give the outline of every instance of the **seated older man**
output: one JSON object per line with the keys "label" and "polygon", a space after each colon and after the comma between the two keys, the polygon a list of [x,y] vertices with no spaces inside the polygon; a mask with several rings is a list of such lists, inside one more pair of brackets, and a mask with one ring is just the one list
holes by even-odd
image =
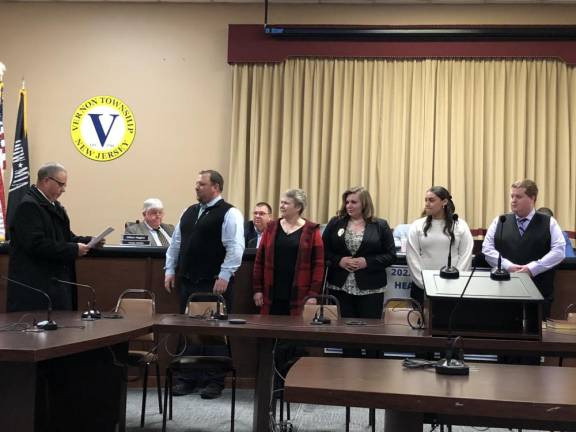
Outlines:
{"label": "seated older man", "polygon": [[164,207],[162,201],[156,198],[151,198],[144,201],[142,214],[144,218],[142,222],[137,221],[134,223],[127,223],[124,234],[130,234],[147,235],[150,241],[150,246],[161,246],[168,247],[171,242],[171,238],[174,231],[174,225],[166,224],[162,223],[164,215]]}

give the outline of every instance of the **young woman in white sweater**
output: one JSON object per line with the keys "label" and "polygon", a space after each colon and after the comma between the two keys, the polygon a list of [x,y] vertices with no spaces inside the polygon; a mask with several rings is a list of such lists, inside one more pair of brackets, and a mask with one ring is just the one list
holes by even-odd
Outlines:
{"label": "young woman in white sweater", "polygon": [[452,219],[456,209],[448,190],[441,186],[434,186],[425,193],[425,207],[422,218],[416,220],[411,225],[408,235],[406,258],[413,282],[411,292],[411,297],[422,303],[424,298],[422,275],[422,270],[440,270],[447,262],[452,226],[454,224],[452,251],[452,265],[462,271],[469,270],[472,258],[473,239],[467,223],[459,217],[455,223]]}

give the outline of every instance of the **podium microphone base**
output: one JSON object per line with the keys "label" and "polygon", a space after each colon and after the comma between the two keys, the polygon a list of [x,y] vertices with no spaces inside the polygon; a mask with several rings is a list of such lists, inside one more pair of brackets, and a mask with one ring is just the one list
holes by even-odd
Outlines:
{"label": "podium microphone base", "polygon": [[446,360],[448,359],[442,359],[436,364],[435,369],[437,374],[448,375],[463,375],[461,376],[469,375],[469,366],[465,364],[462,360],[454,359]]}
{"label": "podium microphone base", "polygon": [[444,279],[458,279],[459,277],[459,270],[456,268],[452,266],[448,267],[449,266],[445,266],[441,268],[440,273],[440,277]]}
{"label": "podium microphone base", "polygon": [[58,326],[56,322],[50,319],[51,320],[46,320],[36,323],[35,327],[39,329],[46,330],[55,330],[59,327]]}
{"label": "podium microphone base", "polygon": [[311,322],[310,324],[315,325],[326,325],[331,323],[331,321],[329,318],[319,317],[315,317]]}
{"label": "podium microphone base", "polygon": [[491,272],[490,277],[492,280],[497,281],[506,281],[510,280],[510,274],[507,270],[501,269],[496,269]]}

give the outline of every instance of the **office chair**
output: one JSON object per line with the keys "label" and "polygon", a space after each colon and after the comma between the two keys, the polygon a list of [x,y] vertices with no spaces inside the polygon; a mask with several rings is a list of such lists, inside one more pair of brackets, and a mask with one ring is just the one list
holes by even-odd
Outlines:
{"label": "office chair", "polygon": [[[321,303],[324,302],[324,316],[332,320],[336,320],[340,319],[340,306],[337,298],[330,295],[315,295],[305,297],[301,315],[304,322],[310,323],[319,312]],[[274,397],[274,402],[279,399],[280,405],[279,413],[281,423],[284,418],[284,409],[283,386],[283,382],[278,382],[279,388]],[[290,368],[297,360],[300,356],[294,356],[281,365],[276,366],[281,372],[284,377]],[[317,348],[304,348],[307,355],[319,356],[323,355],[323,349],[320,353]],[[286,401],[286,418],[290,421],[290,403]],[[317,304],[305,304],[311,298],[317,299]],[[276,403],[275,402],[273,408],[274,416],[276,411]]]}
{"label": "office chair", "polygon": [[[576,304],[572,303],[566,307],[564,314],[564,319],[570,321],[575,321],[576,323],[576,312],[572,312],[576,309]],[[563,365],[563,357],[559,357],[559,361],[558,364],[561,368]]]}
{"label": "office chair", "polygon": [[[236,374],[233,362],[229,340],[226,336],[206,336],[194,335],[186,339],[198,344],[225,345],[227,354],[223,356],[201,355],[182,355],[174,358],[166,369],[163,418],[162,431],[166,431],[167,414],[171,421],[173,412],[173,399],[172,388],[174,372],[190,371],[195,370],[218,369],[226,374],[230,373],[232,377],[231,420],[230,431],[234,432],[235,420]],[[193,293],[188,297],[185,315],[199,319],[210,319],[218,311],[225,312],[225,300],[221,295],[212,293]],[[169,400],[169,408],[167,406]]]}
{"label": "office chair", "polygon": [[[143,428],[145,423],[145,417],[147,393],[149,369],[151,363],[155,365],[159,412],[162,413],[162,399],[158,358],[155,345],[156,341],[154,333],[150,333],[131,340],[132,345],[140,345],[144,348],[151,348],[151,350],[142,349],[138,350],[134,349],[129,349],[127,363],[131,367],[143,368],[143,376],[142,380],[143,390],[140,427]],[[117,301],[114,311],[126,316],[136,316],[153,318],[155,311],[155,294],[150,291],[142,289],[128,289],[121,293]]]}

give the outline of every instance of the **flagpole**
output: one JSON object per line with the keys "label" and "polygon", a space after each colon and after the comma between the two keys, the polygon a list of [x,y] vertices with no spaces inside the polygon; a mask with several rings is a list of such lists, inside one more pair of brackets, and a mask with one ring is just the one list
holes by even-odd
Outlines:
{"label": "flagpole", "polygon": [[6,200],[4,186],[4,175],[6,167],[6,151],[4,135],[3,114],[4,113],[3,94],[4,86],[3,77],[7,67],[0,61],[0,219],[1,217],[0,226],[0,241],[6,241],[6,227],[7,229],[6,220]]}

